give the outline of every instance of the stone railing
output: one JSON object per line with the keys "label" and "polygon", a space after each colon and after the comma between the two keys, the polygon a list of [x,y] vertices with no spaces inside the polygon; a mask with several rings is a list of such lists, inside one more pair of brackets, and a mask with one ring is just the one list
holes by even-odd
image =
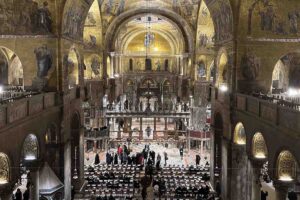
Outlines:
{"label": "stone railing", "polygon": [[236,97],[236,106],[237,110],[247,112],[256,116],[262,119],[270,122],[275,125],[291,129],[296,131],[300,131],[300,111],[289,107],[283,106],[278,103],[271,101],[266,100],[256,97],[246,95],[242,94],[237,94]]}
{"label": "stone railing", "polygon": [[17,100],[15,100],[6,104],[0,105],[0,128],[1,128],[18,120],[20,120],[28,116],[33,115],[42,111],[48,108],[55,106],[56,102],[55,100],[56,96],[54,92],[49,92],[51,93],[44,93],[31,96]]}
{"label": "stone railing", "polygon": [[105,130],[85,130],[84,137],[87,138],[91,138],[95,139],[100,138],[108,137],[109,135],[108,129],[103,129]]}

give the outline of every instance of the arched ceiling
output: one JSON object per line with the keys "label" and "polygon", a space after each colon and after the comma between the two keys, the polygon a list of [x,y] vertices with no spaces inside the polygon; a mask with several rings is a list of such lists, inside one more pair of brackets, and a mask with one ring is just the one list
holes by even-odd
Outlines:
{"label": "arched ceiling", "polygon": [[93,2],[97,1],[101,16],[102,25],[101,28],[103,33],[102,37],[106,39],[103,42],[104,48],[110,51],[113,47],[106,43],[113,39],[118,26],[129,18],[136,15],[150,13],[155,14],[159,14],[168,18],[176,23],[184,34],[187,52],[192,53],[195,48],[198,27],[200,6],[206,4],[214,23],[214,28],[215,32],[214,37],[215,41],[228,41],[232,39],[233,25],[233,19],[231,7],[229,0],[71,0],[67,0],[64,7],[62,23],[62,34],[67,37],[81,40],[83,32],[86,17],[88,16],[88,12]]}
{"label": "arched ceiling", "polygon": [[[158,53],[156,52],[163,53],[172,53],[172,49],[170,45],[169,41],[159,34],[160,33],[156,34],[154,32],[154,40],[153,45],[150,46],[149,50],[149,54],[154,53]],[[145,52],[146,50],[146,48],[144,44],[145,36],[146,32],[138,34],[136,36],[132,38],[128,44],[126,46],[124,50],[127,52]]]}
{"label": "arched ceiling", "polygon": [[100,0],[101,9],[103,20],[104,29],[109,26],[114,17],[124,12],[132,9],[141,8],[157,8],[157,7],[175,11],[180,15],[187,20],[191,27],[196,27],[197,21],[198,12],[198,8],[200,0]]}
{"label": "arched ceiling", "polygon": [[152,49],[155,52],[168,52],[173,54],[182,52],[184,47],[184,40],[182,34],[176,25],[175,25],[166,19],[160,16],[156,15],[142,15],[134,18],[128,22],[124,24],[119,30],[118,35],[115,42],[115,49],[120,52],[124,52],[129,47],[131,52],[133,49],[130,47],[134,42],[136,47],[138,41],[140,47],[135,50],[141,49],[139,50],[145,49],[144,43],[144,39],[147,32],[152,33],[155,37],[153,42]]}

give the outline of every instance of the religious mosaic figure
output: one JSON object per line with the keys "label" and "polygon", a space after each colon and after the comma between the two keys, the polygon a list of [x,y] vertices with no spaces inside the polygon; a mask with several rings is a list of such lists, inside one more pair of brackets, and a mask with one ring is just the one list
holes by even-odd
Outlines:
{"label": "religious mosaic figure", "polygon": [[64,34],[68,36],[69,37],[76,38],[81,37],[81,33],[83,30],[84,23],[82,22],[85,20],[82,20],[84,10],[81,8],[76,10],[74,7],[74,9],[70,8],[67,12],[65,21],[64,22]]}
{"label": "religious mosaic figure", "polygon": [[87,21],[88,25],[93,26],[97,25],[96,24],[96,20],[94,16],[93,12],[89,12],[87,16]]}
{"label": "religious mosaic figure", "polygon": [[275,18],[275,14],[274,10],[272,6],[268,6],[265,10],[260,11],[259,14],[261,18],[261,23],[260,21],[261,29],[262,30],[272,31],[273,29],[274,22]]}
{"label": "religious mosaic figure", "polygon": [[198,76],[201,77],[205,77],[206,76],[206,72],[205,65],[202,61],[199,61],[197,65],[198,65]]}
{"label": "religious mosaic figure", "polygon": [[37,73],[37,77],[39,78],[43,78],[47,76],[48,72],[52,65],[53,60],[51,51],[47,48],[47,45],[44,45],[40,47],[35,49],[34,52],[36,56],[38,70]]}
{"label": "religious mosaic figure", "polygon": [[120,0],[119,6],[116,14],[118,15],[122,13],[124,11],[125,7],[125,0]]}
{"label": "religious mosaic figure", "polygon": [[95,56],[92,60],[91,67],[92,70],[95,75],[99,75],[100,73],[100,63],[96,57]]}
{"label": "religious mosaic figure", "polygon": [[9,66],[6,58],[4,54],[2,53],[0,53],[0,83],[1,85],[6,84],[8,84],[8,70]]}
{"label": "religious mosaic figure", "polygon": [[290,28],[290,33],[295,34],[299,33],[298,32],[298,20],[300,17],[300,16],[299,12],[295,11],[291,12],[289,12],[288,15],[289,22]]}
{"label": "religious mosaic figure", "polygon": [[[52,25],[51,13],[48,7],[48,1],[43,2],[42,7],[41,5],[40,9],[38,3],[32,0],[17,0],[13,1],[1,0],[0,3],[0,33],[13,34],[23,34],[42,33],[46,34],[51,32],[51,23]],[[15,6],[18,5],[20,6]]]}
{"label": "religious mosaic figure", "polygon": [[259,73],[260,64],[259,60],[253,53],[249,52],[245,53],[247,54],[244,54],[241,60],[241,68],[242,74],[246,79],[247,80],[252,81],[256,79]]}
{"label": "religious mosaic figure", "polygon": [[202,47],[206,47],[209,41],[209,39],[207,35],[205,34],[200,34],[199,39],[199,46]]}
{"label": "religious mosaic figure", "polygon": [[87,49],[93,49],[97,47],[97,40],[96,36],[92,35],[90,35],[90,41],[86,41],[85,45],[83,46]]}
{"label": "religious mosaic figure", "polygon": [[232,35],[232,14],[230,5],[227,4],[223,2],[219,5],[220,12],[216,12],[213,16],[213,18],[216,24],[215,23],[216,29],[215,36],[215,40],[224,40],[229,39]]}
{"label": "religious mosaic figure", "polygon": [[161,64],[159,60],[154,64],[156,64],[157,70],[158,71],[162,70],[161,69]]}
{"label": "religious mosaic figure", "polygon": [[45,1],[42,7],[38,9],[38,29],[43,32],[47,32],[47,33],[51,32],[51,28],[52,22],[51,14],[48,8],[48,3],[49,2]]}

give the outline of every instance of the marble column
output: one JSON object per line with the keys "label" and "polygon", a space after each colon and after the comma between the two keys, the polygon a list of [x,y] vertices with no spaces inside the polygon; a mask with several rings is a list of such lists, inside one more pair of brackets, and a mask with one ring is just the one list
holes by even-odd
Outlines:
{"label": "marble column", "polygon": [[114,53],[111,53],[110,68],[111,69],[110,72],[110,78],[113,78],[114,76],[115,70],[114,69],[115,57]]}
{"label": "marble column", "polygon": [[97,152],[97,141],[95,140],[93,141],[94,145],[94,149],[93,147],[94,152]]}
{"label": "marble column", "polygon": [[71,180],[71,168],[72,170],[71,163],[71,145],[70,141],[66,141],[65,145],[64,146],[64,192],[65,194],[64,199],[71,199],[71,187],[72,189]]}
{"label": "marble column", "polygon": [[289,186],[289,184],[287,183],[276,181],[275,180],[273,184],[275,188],[275,192],[276,198],[275,200],[286,200],[287,195]]}
{"label": "marble column", "polygon": [[180,57],[179,60],[180,74],[180,75],[184,75],[184,62],[183,57]]}
{"label": "marble column", "polygon": [[80,134],[79,137],[79,170],[78,168],[79,172],[79,176],[80,184],[83,184],[84,178],[84,127],[82,127],[78,130],[80,131],[79,134]]}
{"label": "marble column", "polygon": [[35,171],[31,171],[30,174],[30,178],[31,178],[33,183],[32,184],[30,190],[30,194],[31,198],[29,199],[34,200],[39,200],[39,170]]}
{"label": "marble column", "polygon": [[215,187],[215,133],[213,130],[210,135],[211,148],[210,149],[210,181],[214,189]]}
{"label": "marble column", "polygon": [[142,140],[143,138],[143,119],[141,116],[140,121],[140,132],[139,139]]}
{"label": "marble column", "polygon": [[156,129],[156,119],[154,116],[154,124],[153,137],[154,140],[158,139]]}
{"label": "marble column", "polygon": [[118,129],[117,136],[118,139],[121,139],[121,129],[120,125],[118,125]]}
{"label": "marble column", "polygon": [[167,132],[168,129],[167,118],[165,118],[165,129]]}

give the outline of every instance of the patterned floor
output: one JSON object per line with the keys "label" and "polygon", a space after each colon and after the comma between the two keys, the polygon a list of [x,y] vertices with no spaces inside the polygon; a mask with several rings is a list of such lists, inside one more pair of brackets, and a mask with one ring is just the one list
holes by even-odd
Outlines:
{"label": "patterned floor", "polygon": [[[199,150],[192,150],[188,151],[186,150],[185,149],[183,158],[182,160],[179,153],[179,149],[173,145],[168,145],[168,147],[163,146],[165,145],[155,143],[151,143],[141,142],[143,143],[133,144],[130,145],[130,149],[132,149],[132,151],[131,155],[135,154],[138,152],[142,152],[143,148],[144,148],[145,144],[150,144],[150,150],[152,150],[156,152],[156,156],[158,153],[161,155],[163,161],[163,152],[167,152],[169,158],[167,164],[176,165],[195,165],[195,159],[197,154],[199,154],[201,158],[201,163],[199,163],[204,165],[208,160],[208,163],[210,159],[210,155],[208,150],[204,151],[201,155]],[[89,152],[85,154],[85,165],[91,165],[94,163],[95,153],[97,152]],[[100,161],[101,163],[105,163],[105,156],[106,152],[101,152],[99,153],[100,157]],[[109,152],[116,152],[116,149],[110,149]]]}

